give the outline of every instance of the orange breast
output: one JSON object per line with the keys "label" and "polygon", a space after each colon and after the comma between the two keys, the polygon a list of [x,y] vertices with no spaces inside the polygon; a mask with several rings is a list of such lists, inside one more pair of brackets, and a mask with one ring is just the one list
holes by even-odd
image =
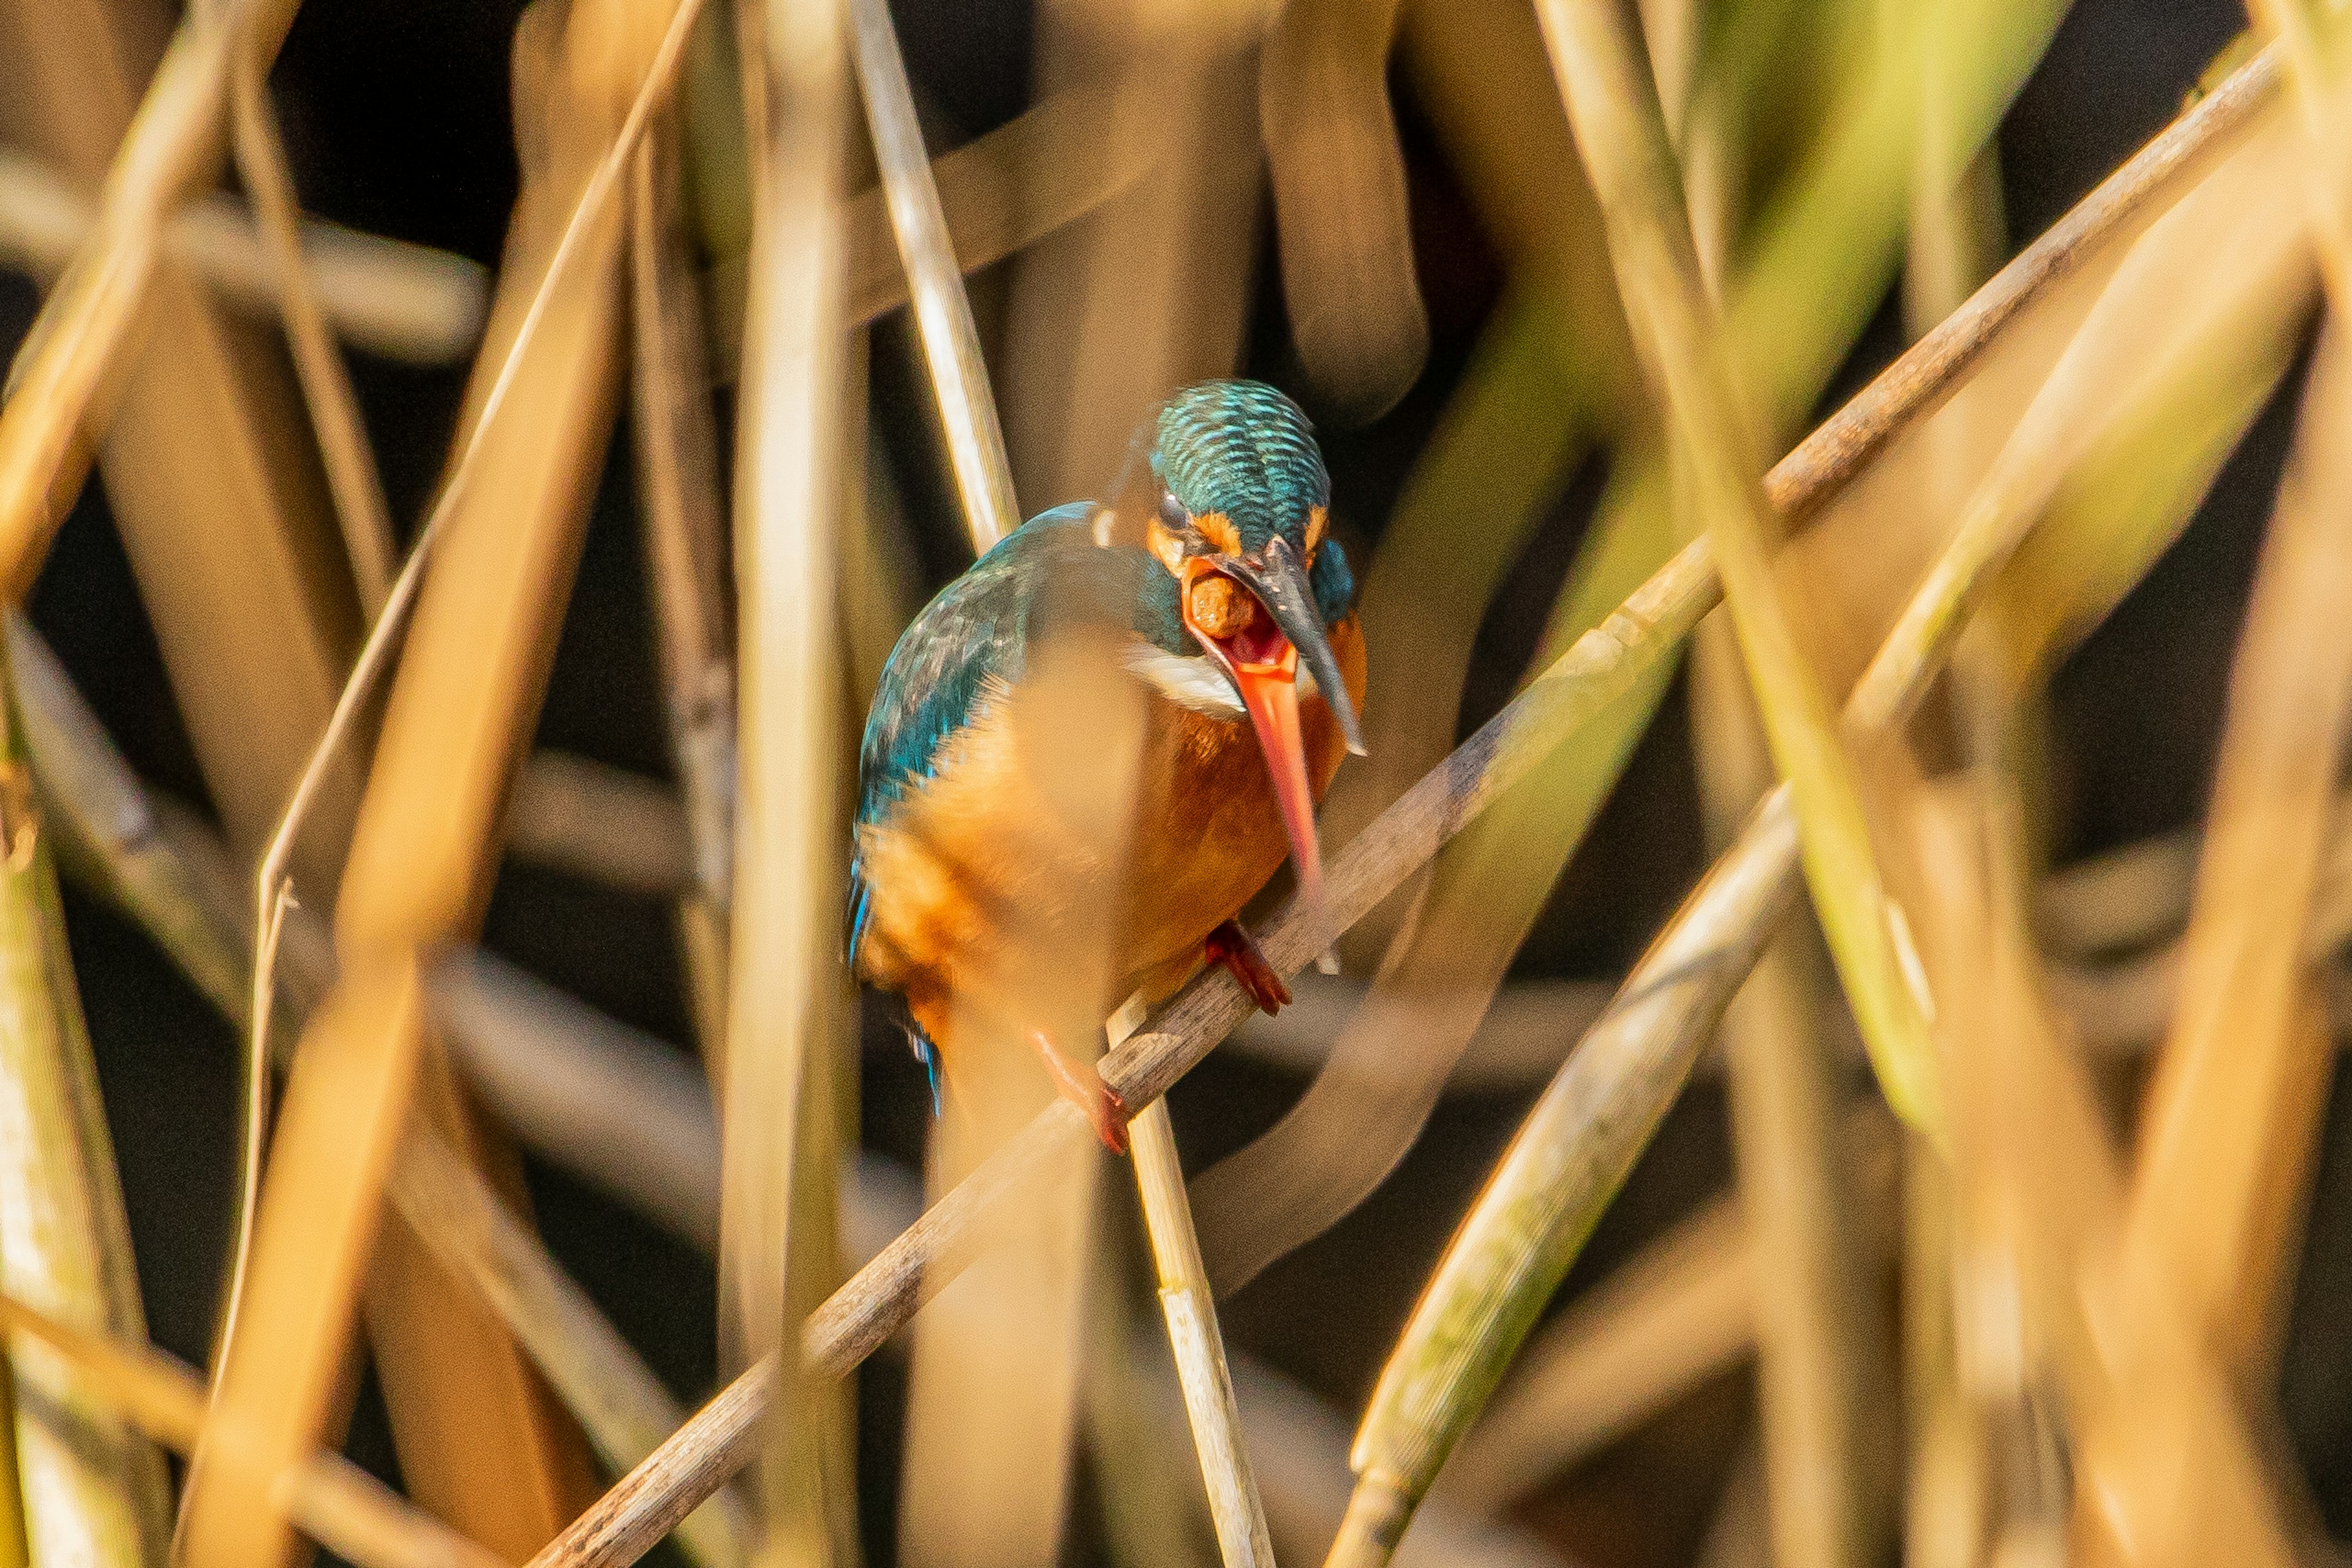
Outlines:
{"label": "orange breast", "polygon": [[[1103,938],[1106,915],[1114,912],[1112,964],[1120,994],[1140,983],[1160,993],[1189,973],[1207,934],[1264,887],[1289,853],[1270,781],[1250,725],[1192,712],[1148,691],[1142,786],[1127,863],[1107,864],[1060,814],[1067,792],[1038,778],[1017,693],[1000,693],[979,722],[949,743],[930,778],[862,839],[873,910],[860,953],[860,977],[905,994],[916,1018],[942,1050],[952,1054],[957,994],[1010,995],[1050,979],[1055,957]],[[1345,751],[1336,722],[1319,697],[1300,706],[1310,781],[1319,800]],[[1331,632],[1332,647],[1360,712],[1365,663],[1361,635],[1352,616]]]}

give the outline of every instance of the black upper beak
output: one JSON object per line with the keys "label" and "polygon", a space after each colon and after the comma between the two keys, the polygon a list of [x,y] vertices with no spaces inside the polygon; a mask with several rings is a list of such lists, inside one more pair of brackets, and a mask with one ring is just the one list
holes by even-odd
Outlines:
{"label": "black upper beak", "polygon": [[1324,628],[1305,568],[1286,539],[1277,534],[1268,542],[1258,562],[1244,556],[1218,557],[1216,566],[1244,584],[1266,608],[1279,630],[1290,641],[1315,679],[1319,692],[1337,721],[1349,752],[1366,755],[1358,716]]}

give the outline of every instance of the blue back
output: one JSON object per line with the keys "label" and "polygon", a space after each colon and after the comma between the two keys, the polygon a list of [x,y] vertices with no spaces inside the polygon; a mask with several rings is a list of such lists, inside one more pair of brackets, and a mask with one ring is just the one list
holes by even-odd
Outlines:
{"label": "blue back", "polygon": [[[1149,593],[1148,574],[1167,577],[1141,551],[1097,549],[1087,531],[1094,503],[1078,501],[1044,511],[1010,533],[925,606],[896,644],[879,679],[861,745],[857,826],[874,824],[935,772],[948,742],[982,718],[992,696],[1019,684],[1029,642],[1043,614],[1104,615],[1118,625],[1135,622],[1139,604],[1163,596]],[[849,954],[853,963],[870,914],[870,888],[864,874],[862,846],[853,853],[849,891]],[[1181,636],[1170,579],[1164,616],[1174,637]]]}

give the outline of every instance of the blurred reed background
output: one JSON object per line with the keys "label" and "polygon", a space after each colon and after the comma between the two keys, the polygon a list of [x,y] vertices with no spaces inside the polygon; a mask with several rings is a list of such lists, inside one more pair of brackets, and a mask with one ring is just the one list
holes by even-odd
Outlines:
{"label": "blurred reed background", "polygon": [[[0,763],[0,1281],[15,1337],[0,1446],[0,1563],[288,1563],[308,1539],[356,1563],[625,1562],[697,1502],[657,1561],[1200,1568],[1262,1560],[1460,1568],[2330,1563],[2352,1536],[2352,1104],[2333,1092],[2352,864],[2337,779],[2352,680],[2347,24],[2301,0],[1535,0],[995,4],[368,0],[0,0],[0,328],[19,350],[0,442],[0,580],[18,592]],[[1158,396],[1234,373],[1289,390],[1318,421],[1370,642],[1370,743],[1325,803],[1325,850],[1363,915],[1280,1018],[1249,1020],[1139,1123],[1136,1178],[1038,1110],[1030,1077],[984,1089],[939,1148],[922,1070],[877,1000],[850,1003],[832,945],[856,724],[898,630],[1010,520],[1102,491]],[[257,868],[408,550],[436,530],[415,611],[297,824],[265,1044],[289,1080],[231,1352],[219,1347],[242,1196]],[[1472,824],[1380,816],[1519,692],[1520,781]],[[1155,1286],[1223,1337],[1247,1464],[1203,1480]],[[1109,1060],[1121,1088],[1166,1083],[1235,1013],[1206,981]],[[828,1294],[1016,1134],[1027,1184]],[[721,1421],[664,1448],[745,1479],[620,1478],[732,1378]],[[1289,967],[1328,945],[1276,892],[1250,915]],[[1049,1005],[1100,1017],[1103,954],[1070,953]],[[965,1279],[898,1336],[918,1273],[985,1248]],[[1403,850],[1359,876],[1341,849],[1365,832]],[[1607,659],[1584,633],[1641,590]]]}

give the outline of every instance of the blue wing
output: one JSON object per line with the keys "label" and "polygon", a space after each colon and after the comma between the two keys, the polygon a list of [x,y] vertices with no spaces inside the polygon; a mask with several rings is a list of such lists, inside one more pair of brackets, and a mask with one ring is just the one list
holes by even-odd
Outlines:
{"label": "blue wing", "polygon": [[[1029,608],[1042,568],[1052,555],[1076,543],[1092,548],[1084,528],[1094,505],[1080,501],[1044,511],[1008,535],[925,606],[895,646],[878,682],[861,745],[858,826],[878,821],[933,772],[947,741],[979,719],[990,691],[1015,685],[1021,678]],[[861,850],[854,850],[849,880],[849,956],[853,964],[870,916],[871,889],[866,879]]]}

